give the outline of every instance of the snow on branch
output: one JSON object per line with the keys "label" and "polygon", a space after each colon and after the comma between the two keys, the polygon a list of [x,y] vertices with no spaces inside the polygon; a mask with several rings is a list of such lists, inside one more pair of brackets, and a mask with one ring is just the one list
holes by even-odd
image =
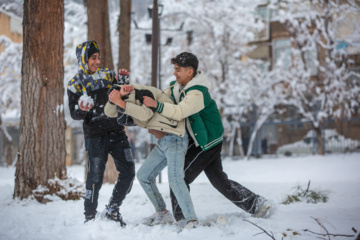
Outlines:
{"label": "snow on branch", "polygon": [[0,54],[0,97],[0,115],[4,114],[8,110],[20,109],[20,105],[21,95],[13,93],[20,93],[21,83],[21,74],[22,52],[22,44],[18,44],[11,41],[10,39],[3,35],[0,35],[0,45],[5,49]]}

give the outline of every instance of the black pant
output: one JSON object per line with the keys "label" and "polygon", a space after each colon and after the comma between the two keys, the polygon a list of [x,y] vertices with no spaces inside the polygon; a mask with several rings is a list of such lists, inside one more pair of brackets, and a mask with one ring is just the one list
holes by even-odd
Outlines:
{"label": "black pant", "polygon": [[87,174],[85,198],[84,206],[85,210],[84,215],[92,215],[96,213],[98,202],[99,191],[102,185],[107,160],[109,153],[113,157],[117,171],[119,171],[119,175],[114,187],[112,195],[110,199],[109,205],[113,208],[119,207],[129,191],[130,192],[135,175],[135,167],[128,140],[124,132],[122,133],[111,133],[97,137],[89,137],[85,138],[85,146],[88,153],[88,170]]}
{"label": "black pant", "polygon": [[[221,143],[206,151],[202,151],[200,147],[196,147],[193,140],[189,138],[189,146],[185,158],[185,164],[184,168],[185,172],[185,182],[190,190],[189,183],[190,185],[203,170],[211,183],[221,194],[222,194],[233,203],[245,211],[252,214],[254,213],[257,200],[260,197],[235,181],[228,179],[227,175],[223,170],[221,156],[222,143]],[[181,209],[172,191],[170,191],[171,198],[174,217],[177,221],[183,219],[184,219]]]}

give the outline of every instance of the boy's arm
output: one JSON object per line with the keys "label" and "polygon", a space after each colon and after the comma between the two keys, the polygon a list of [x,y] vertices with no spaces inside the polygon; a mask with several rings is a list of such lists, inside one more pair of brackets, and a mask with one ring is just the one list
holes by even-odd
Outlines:
{"label": "boy's arm", "polygon": [[104,114],[107,116],[111,118],[115,118],[119,116],[118,115],[117,105],[113,104],[109,101],[108,101],[105,106],[104,109]]}
{"label": "boy's arm", "polygon": [[148,108],[144,105],[138,105],[135,103],[135,99],[132,99],[132,95],[126,102],[122,98],[123,96],[128,95],[133,91],[134,91],[134,87],[132,86],[127,85],[123,85],[120,90],[120,91],[113,90],[109,95],[109,100],[115,105],[111,106],[111,103],[107,103],[105,107],[105,114],[110,117],[114,117],[116,115],[117,117],[116,106],[116,105],[120,107],[125,111],[123,113],[138,119],[138,120],[143,121],[149,120],[153,115],[154,114],[152,110]]}
{"label": "boy's arm", "polygon": [[204,102],[204,98],[202,92],[197,90],[193,90],[188,92],[186,96],[178,104],[164,103],[155,101],[152,99],[144,96],[144,104],[148,107],[156,107],[156,111],[162,115],[177,121],[184,119],[200,111],[205,108]]}
{"label": "boy's arm", "polygon": [[125,96],[120,93],[121,91],[114,90],[110,92],[109,97],[109,101],[114,104],[122,108],[123,109],[127,108],[126,107],[126,103],[122,98],[123,96]]}
{"label": "boy's arm", "polygon": [[127,102],[126,104],[126,108],[124,113],[133,117],[141,121],[146,121],[153,117],[154,113],[151,109],[146,107],[143,103],[141,106],[131,102]]}
{"label": "boy's arm", "polygon": [[82,111],[80,107],[81,101],[79,101],[80,97],[80,96],[74,93],[68,89],[67,91],[69,106],[70,113],[71,117],[75,120],[83,120],[86,122],[90,120],[92,116],[92,112],[90,111]]}
{"label": "boy's arm", "polygon": [[[133,88],[134,87],[130,88],[124,86],[126,85],[122,86],[119,91],[117,90],[115,90],[120,88],[113,89],[109,94],[109,100],[106,104],[104,110],[105,115],[112,118],[117,117],[118,117],[118,111],[117,106],[122,107],[120,108],[125,109],[126,105],[126,103],[127,102],[123,101],[122,96],[124,96],[130,93],[133,89]],[[125,91],[127,90],[128,92]]]}

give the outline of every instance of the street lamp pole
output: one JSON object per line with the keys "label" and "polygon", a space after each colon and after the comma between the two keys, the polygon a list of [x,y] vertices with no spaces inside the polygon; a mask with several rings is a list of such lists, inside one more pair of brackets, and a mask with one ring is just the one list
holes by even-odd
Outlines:
{"label": "street lamp pole", "polygon": [[[160,27],[160,16],[162,13],[164,5],[158,4],[158,0],[153,0],[153,4],[150,8],[149,6],[148,9],[149,14],[152,19],[152,34],[145,34],[146,42],[151,41],[152,45],[152,59],[151,63],[152,65],[151,70],[152,68],[151,79],[151,86],[153,86],[161,89],[161,54],[160,31],[182,31],[183,29],[184,22],[182,22],[179,28],[175,29],[166,29],[168,28],[162,29]],[[137,23],[134,19],[133,21],[136,29],[143,30],[151,30],[148,28],[140,28]],[[165,44],[166,46],[171,45],[172,41],[172,37],[169,37]]]}
{"label": "street lamp pole", "polygon": [[159,36],[158,49],[158,56],[159,54],[158,62],[159,66],[158,67],[158,88],[161,89],[162,89],[161,82],[161,34],[160,19],[159,20],[159,25],[158,23],[159,28],[159,32],[158,30],[159,35],[158,38]]}
{"label": "street lamp pole", "polygon": [[159,23],[158,6],[158,2],[159,1],[155,0],[153,1],[152,16],[153,19],[152,24],[152,65],[151,84],[152,86],[157,87],[158,64],[159,42]]}

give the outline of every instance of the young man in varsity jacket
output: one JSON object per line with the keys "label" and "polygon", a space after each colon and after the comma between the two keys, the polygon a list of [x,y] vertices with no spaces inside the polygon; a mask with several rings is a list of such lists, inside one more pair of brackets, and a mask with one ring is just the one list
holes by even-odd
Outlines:
{"label": "young man in varsity jacket", "polygon": [[[198,60],[196,56],[191,53],[184,52],[171,59],[171,63],[174,64],[174,74],[176,78],[164,92],[173,99],[175,104],[158,102],[148,97],[144,97],[144,104],[148,107],[154,107],[156,111],[164,116],[179,121],[186,118],[186,129],[189,134],[189,145],[185,160],[185,181],[189,186],[203,170],[213,186],[228,199],[236,205],[253,216],[265,218],[271,216],[273,209],[272,202],[258,195],[236,182],[229,179],[227,175],[223,170],[221,158],[221,153],[224,130],[220,113],[215,102],[211,97],[209,91],[209,81],[201,71],[197,71],[198,67]],[[171,191],[172,206],[175,219],[179,220],[183,218],[182,212],[173,193]],[[156,135],[156,131],[152,134]]]}

